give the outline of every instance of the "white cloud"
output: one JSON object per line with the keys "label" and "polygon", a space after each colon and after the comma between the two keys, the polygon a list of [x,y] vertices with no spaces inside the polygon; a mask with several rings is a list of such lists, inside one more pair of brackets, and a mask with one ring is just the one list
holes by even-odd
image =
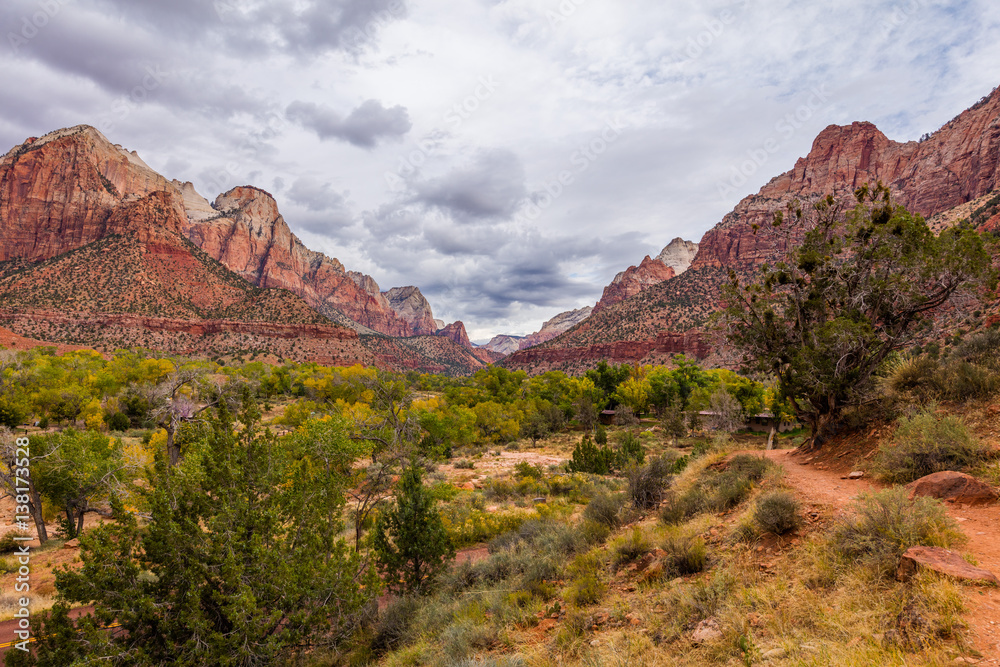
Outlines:
{"label": "white cloud", "polygon": [[[1000,6],[987,0],[843,0],[709,0],[613,2],[609,0],[263,0],[254,3],[179,1],[78,0],[64,3],[29,39],[0,45],[0,151],[31,136],[78,123],[104,124],[110,139],[135,150],[169,177],[193,180],[207,198],[252,178],[275,191],[284,217],[307,243],[376,278],[381,286],[418,284],[443,319],[463,319],[475,339],[503,331],[526,334],[560,311],[594,303],[613,275],[678,236],[696,240],[739,201],[807,152],[816,134],[828,124],[870,119],[893,139],[908,140],[935,129],[998,85],[995,65],[1000,59]],[[9,0],[0,9],[0,35],[19,34],[38,7],[36,0]],[[732,182],[732,171],[773,137],[779,146],[747,181]],[[781,121],[804,106],[813,108],[790,132]],[[150,67],[164,76],[149,82]]]}

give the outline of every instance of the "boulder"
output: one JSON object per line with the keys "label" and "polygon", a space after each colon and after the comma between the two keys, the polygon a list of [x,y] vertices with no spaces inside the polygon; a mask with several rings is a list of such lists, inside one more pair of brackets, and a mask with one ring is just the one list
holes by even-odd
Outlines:
{"label": "boulder", "polygon": [[983,505],[992,503],[997,500],[997,494],[990,486],[967,474],[951,471],[944,471],[925,476],[907,485],[911,499],[917,496],[928,496],[951,502],[973,505]]}
{"label": "boulder", "polygon": [[917,546],[909,549],[902,555],[897,571],[896,578],[901,581],[907,581],[922,569],[931,570],[959,580],[987,584],[1000,585],[1000,580],[992,573],[986,570],[972,566],[958,554],[947,549],[936,547]]}
{"label": "boulder", "polygon": [[718,622],[713,617],[702,621],[696,626],[692,634],[692,641],[696,643],[703,643],[722,639],[723,634]]}

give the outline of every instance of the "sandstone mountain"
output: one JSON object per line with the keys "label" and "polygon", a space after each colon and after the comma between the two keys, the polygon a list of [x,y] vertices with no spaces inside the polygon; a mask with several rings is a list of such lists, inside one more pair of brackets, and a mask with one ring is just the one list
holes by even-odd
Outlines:
{"label": "sandstone mountain", "polygon": [[691,242],[678,237],[672,240],[661,252],[656,259],[674,270],[675,275],[679,275],[685,272],[691,265],[696,256],[699,247],[697,243]]}
{"label": "sandstone mountain", "polygon": [[702,238],[690,268],[680,275],[651,286],[625,300],[595,312],[590,318],[552,341],[510,356],[503,365],[539,372],[553,368],[572,370],[587,369],[602,358],[617,362],[664,362],[676,351],[702,357],[712,350],[711,342],[704,330],[709,316],[719,308],[719,289],[731,269],[743,273],[786,254],[786,237],[771,231],[770,222],[774,212],[793,200],[809,201],[829,194],[846,198],[860,185],[881,180],[892,188],[897,202],[927,217],[939,215],[945,220],[957,218],[948,211],[977,202],[987,223],[998,212],[983,203],[1000,185],[1000,88],[920,142],[892,142],[870,122],[828,127],[815,139],[809,155],[798,160],[791,170],[772,179],[757,194],[746,197]]}
{"label": "sandstone mountain", "polygon": [[551,340],[590,317],[594,309],[590,306],[575,310],[565,312],[557,315],[544,323],[541,329],[535,333],[527,336],[520,342],[520,349],[527,349]]}
{"label": "sandstone mountain", "polygon": [[652,259],[647,255],[638,266],[632,266],[616,275],[611,284],[606,287],[599,302],[595,306],[593,310],[597,312],[629,298],[652,286],[669,279],[676,275],[673,269],[657,259]]}
{"label": "sandstone mountain", "polygon": [[500,334],[493,337],[489,342],[482,346],[484,348],[505,356],[513,353],[519,350],[521,342],[526,338],[522,336],[516,336],[504,334]]}
{"label": "sandstone mountain", "polygon": [[411,330],[414,335],[428,335],[433,334],[444,327],[443,322],[440,327],[433,316],[431,306],[417,287],[409,286],[405,287],[396,287],[383,294],[390,307],[402,320],[409,324]]}
{"label": "sandstone mountain", "polygon": [[[410,335],[412,327],[395,313],[375,285],[373,295],[366,280],[349,275],[338,261],[310,251],[289,231],[271,195],[252,187],[237,188],[218,197],[213,207],[189,185],[165,180],[134,154],[112,144],[96,129],[82,125],[30,139],[0,159],[0,322],[16,334],[57,343],[91,345],[103,349],[140,345],[180,353],[223,355],[262,354],[340,364],[359,362],[387,367],[468,372],[484,365],[475,355],[443,339],[409,345],[386,345],[354,330]],[[353,325],[349,329],[330,320]]]}

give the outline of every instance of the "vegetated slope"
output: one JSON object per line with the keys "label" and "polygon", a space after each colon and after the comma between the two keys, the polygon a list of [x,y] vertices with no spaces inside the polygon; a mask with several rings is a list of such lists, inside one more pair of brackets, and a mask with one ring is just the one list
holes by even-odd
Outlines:
{"label": "vegetated slope", "polygon": [[[748,197],[702,238],[690,269],[679,276],[657,284],[620,303],[594,313],[586,321],[540,347],[518,352],[504,361],[505,366],[537,372],[555,368],[571,371],[589,367],[604,358],[620,362],[655,362],[676,351],[696,356],[708,355],[713,340],[703,330],[710,315],[719,308],[719,289],[732,270],[745,275],[764,263],[777,261],[787,253],[788,237],[770,226],[774,212],[795,200],[808,202],[829,194],[848,199],[859,185],[881,181],[891,187],[897,202],[922,215],[935,216],[982,198],[987,208],[977,214],[992,225],[997,211],[988,207],[988,195],[1000,187],[1000,88],[921,142],[898,143],[890,140],[871,123],[827,127],[816,139],[808,156],[797,161],[793,169],[771,180],[757,194]],[[677,343],[677,336],[683,334],[684,342]]]}
{"label": "vegetated slope", "polygon": [[413,370],[455,376],[469,375],[491,363],[495,358],[486,356],[488,351],[467,349],[442,336],[391,337],[382,335],[361,335],[361,343],[376,357],[376,365],[385,365],[400,370]]}

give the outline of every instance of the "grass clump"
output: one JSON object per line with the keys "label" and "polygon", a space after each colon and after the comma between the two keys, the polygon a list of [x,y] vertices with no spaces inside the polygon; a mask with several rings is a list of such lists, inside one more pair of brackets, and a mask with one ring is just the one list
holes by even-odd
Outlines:
{"label": "grass clump", "polygon": [[753,515],[754,521],[761,531],[781,535],[796,529],[801,525],[801,518],[799,512],[799,503],[789,492],[777,491],[763,495],[757,500]]}
{"label": "grass clump", "polygon": [[763,457],[741,454],[733,457],[722,471],[707,467],[701,474],[696,483],[681,495],[668,496],[659,518],[669,525],[679,524],[704,511],[723,512],[737,506],[748,497],[755,485],[759,483],[774,465]]}
{"label": "grass clump", "polygon": [[17,530],[16,530],[5,533],[0,539],[0,554],[6,554],[11,553],[20,547],[21,543],[14,538],[31,537],[27,532]]}
{"label": "grass clump", "polygon": [[679,534],[670,534],[663,542],[661,547],[666,554],[663,559],[665,572],[672,576],[683,576],[704,571],[708,564],[708,555],[706,543],[701,537]]}
{"label": "grass clump", "polygon": [[615,540],[611,546],[613,566],[617,569],[626,564],[636,561],[652,551],[652,546],[641,529],[636,526],[631,532],[624,536]]}
{"label": "grass clump", "polygon": [[990,449],[974,436],[961,418],[953,416],[939,417],[928,410],[909,418],[901,418],[892,444],[881,446],[873,465],[879,477],[887,482],[905,484],[932,473],[950,470],[958,471],[981,464],[992,456]]}
{"label": "grass clump", "polygon": [[584,511],[583,516],[584,520],[603,525],[612,530],[618,527],[622,521],[622,512],[624,508],[624,498],[619,494],[612,495],[604,493],[596,496],[590,501]]}
{"label": "grass clump", "polygon": [[906,489],[898,487],[871,494],[864,494],[854,502],[855,515],[842,520],[832,533],[832,546],[838,554],[854,563],[860,563],[883,575],[891,575],[895,571],[899,557],[909,548],[915,546],[932,546],[949,547],[961,543],[965,538],[954,521],[949,517],[940,501],[926,497],[909,498]]}

